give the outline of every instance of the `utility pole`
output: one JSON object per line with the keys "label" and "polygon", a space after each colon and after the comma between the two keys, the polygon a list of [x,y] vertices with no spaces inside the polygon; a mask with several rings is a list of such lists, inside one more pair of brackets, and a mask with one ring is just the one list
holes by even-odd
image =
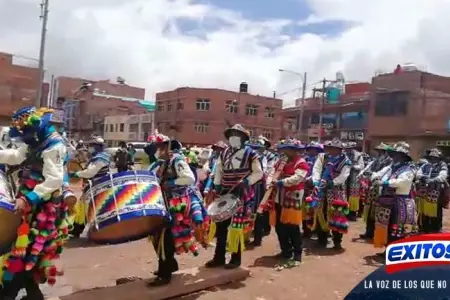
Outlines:
{"label": "utility pole", "polygon": [[304,72],[303,78],[302,81],[302,90],[301,107],[299,119],[299,123],[301,139],[304,135],[303,122],[304,115],[305,99],[307,82],[307,72]]}
{"label": "utility pole", "polygon": [[319,129],[318,140],[319,144],[321,142],[322,132],[323,114],[324,106],[326,91],[325,92],[327,80],[324,78],[322,82],[322,95],[320,104],[319,123]]}
{"label": "utility pole", "polygon": [[41,4],[41,12],[40,19],[42,19],[41,42],[40,42],[39,65],[39,76],[35,104],[38,109],[41,105],[42,91],[42,87],[44,79],[44,66],[45,48],[47,28],[49,0],[44,0]]}

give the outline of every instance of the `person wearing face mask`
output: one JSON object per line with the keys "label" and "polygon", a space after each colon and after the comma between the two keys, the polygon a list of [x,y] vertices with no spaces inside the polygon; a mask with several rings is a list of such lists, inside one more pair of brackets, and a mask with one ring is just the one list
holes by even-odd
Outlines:
{"label": "person wearing face mask", "polygon": [[444,191],[447,187],[448,166],[442,159],[442,154],[438,149],[434,148],[428,151],[427,160],[429,162],[421,166],[416,174],[418,194],[416,198],[418,202],[419,218],[419,229],[425,233],[436,233],[441,231],[442,227],[442,221],[444,201]]}
{"label": "person wearing face mask", "polygon": [[351,168],[351,162],[343,151],[343,144],[338,138],[324,143],[324,153],[319,154],[314,164],[312,174],[313,185],[318,192],[318,198],[321,205],[317,209],[317,217],[310,218],[310,222],[316,223],[317,227],[311,229],[316,229],[317,233],[319,246],[326,247],[328,243],[328,239],[329,231],[331,230],[334,249],[339,250],[343,250],[341,243],[343,234],[348,232],[348,222],[346,215],[348,212],[348,205],[346,191],[346,182],[350,174]]}
{"label": "person wearing face mask", "polygon": [[356,146],[357,146],[355,142],[350,142],[345,145],[345,153],[350,160],[352,164],[350,175],[347,181],[347,191],[349,206],[349,212],[348,219],[351,221],[356,221],[360,210],[360,181],[358,177],[359,174],[364,167],[364,160],[362,154],[356,150]]}
{"label": "person wearing face mask", "polygon": [[275,188],[273,194],[274,203],[271,208],[271,222],[276,231],[280,245],[281,250],[280,257],[283,261],[279,268],[289,268],[297,265],[301,262],[302,256],[302,236],[300,230],[300,226],[302,222],[302,203],[304,191],[304,183],[309,170],[308,164],[303,157],[303,153],[305,148],[300,141],[293,139],[282,140],[277,146],[278,153],[287,158],[286,163],[280,167],[282,160],[275,166],[277,170],[282,167],[280,176],[274,184]]}
{"label": "person wearing face mask", "polygon": [[63,140],[51,122],[53,110],[48,108],[37,108],[30,106],[20,109],[12,115],[12,125],[9,133],[10,137],[22,140],[24,144],[18,149],[10,149],[0,150],[0,164],[20,166],[19,179],[19,185],[16,195],[15,206],[17,213],[21,215],[21,224],[17,230],[17,238],[11,246],[11,252],[4,255],[0,266],[2,269],[0,299],[7,300],[16,299],[20,290],[25,289],[27,294],[25,299],[44,300],[44,296],[38,284],[47,283],[51,285],[55,284],[56,276],[61,275],[54,263],[63,250],[63,245],[67,238],[69,222],[67,212],[67,207],[61,197],[64,173],[63,161],[67,151]]}
{"label": "person wearing face mask", "polygon": [[[71,177],[84,179],[84,185],[83,190],[86,191],[88,187],[87,182],[88,179],[92,180],[98,178],[102,177],[108,174],[110,170],[111,156],[104,150],[105,146],[103,138],[99,136],[92,136],[92,140],[88,142],[89,148],[89,153],[92,155],[85,169],[68,175]],[[84,216],[86,215],[85,211],[87,208],[84,201],[78,201],[76,207],[76,214],[75,219],[71,233],[74,238],[78,238],[83,233],[85,226],[86,221]]]}
{"label": "person wearing face mask", "polygon": [[362,176],[367,179],[368,184],[368,188],[366,196],[366,200],[364,204],[364,209],[363,218],[366,224],[366,228],[365,233],[360,235],[360,239],[371,239],[374,237],[375,221],[375,205],[381,191],[381,187],[377,184],[379,181],[386,173],[389,169],[392,163],[392,160],[386,151],[390,149],[390,146],[382,142],[375,149],[376,156],[374,160],[370,163],[368,165],[365,170],[362,171]]}
{"label": "person wearing face mask", "polygon": [[[306,152],[305,159],[309,167],[307,176],[305,181],[305,185],[304,198],[310,195],[313,189],[312,174],[313,167],[319,153],[323,153],[324,149],[323,145],[317,142],[313,141],[305,147]],[[303,219],[302,223],[303,235],[304,238],[311,238],[312,233],[308,225],[310,216],[306,212],[305,202],[303,205]]]}
{"label": "person wearing face mask", "polygon": [[170,219],[162,226],[154,230],[151,234],[153,245],[158,256],[158,270],[153,273],[157,276],[154,281],[150,283],[150,286],[161,286],[171,283],[172,273],[178,271],[178,265],[175,255],[190,252],[196,256],[198,255],[197,243],[193,234],[194,228],[203,226],[208,221],[206,211],[203,206],[203,201],[199,192],[195,185],[195,177],[187,162],[186,157],[182,154],[180,142],[161,134],[156,131],[151,138],[151,142],[155,144],[156,149],[155,156],[158,160],[151,165],[149,170],[156,174],[160,180],[160,184],[170,213]]}
{"label": "person wearing face mask", "polygon": [[416,171],[410,155],[409,144],[402,141],[395,144],[388,152],[394,162],[377,184],[382,187],[381,193],[377,201],[377,206],[375,215],[374,248],[380,248],[385,247],[390,243],[415,232],[416,222],[416,206],[411,194]]}
{"label": "person wearing face mask", "polygon": [[[232,218],[216,224],[216,231],[215,235],[217,239],[215,251],[213,259],[206,263],[206,267],[211,268],[226,266],[225,268],[233,269],[239,267],[241,263],[241,254],[244,249],[244,227],[247,227],[251,211],[250,205],[254,192],[253,185],[262,179],[264,175],[259,157],[257,153],[249,147],[245,147],[245,142],[249,140],[249,133],[241,124],[237,124],[223,132],[230,145],[230,146],[222,152],[217,163],[214,178],[215,191],[220,195],[224,195],[229,192],[233,194],[241,200],[241,205]],[[225,258],[228,243],[228,251],[231,252],[231,260],[226,265]]]}

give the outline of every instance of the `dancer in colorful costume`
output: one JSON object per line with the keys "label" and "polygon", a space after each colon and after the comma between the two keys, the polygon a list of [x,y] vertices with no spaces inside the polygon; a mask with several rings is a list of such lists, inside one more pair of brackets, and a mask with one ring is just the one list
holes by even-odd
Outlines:
{"label": "dancer in colorful costume", "polygon": [[448,172],[447,164],[442,159],[442,153],[437,149],[435,148],[428,151],[427,159],[428,163],[424,164],[417,172],[416,177],[419,182],[417,185],[417,194],[416,201],[418,201],[419,221],[419,229],[425,233],[436,233],[441,231],[442,227],[443,208],[445,204],[444,193],[445,189],[448,188],[447,180]]}
{"label": "dancer in colorful costume", "polygon": [[[94,135],[88,143],[89,151],[91,157],[87,165],[86,169],[77,172],[69,175],[69,176],[84,179],[83,190],[86,191],[89,186],[88,184],[88,180],[94,180],[102,177],[108,174],[110,170],[111,157],[105,150],[105,143],[102,137]],[[77,238],[83,233],[86,222],[86,209],[88,209],[85,199],[81,199],[77,202],[76,209],[76,214],[73,227],[72,235]]]}
{"label": "dancer in colorful costume", "polygon": [[208,163],[205,164],[204,167],[206,169],[207,177],[203,185],[203,189],[202,191],[204,195],[205,201],[206,206],[213,201],[213,193],[209,193],[214,189],[213,179],[218,159],[223,151],[228,147],[223,141],[219,141],[211,146],[212,152],[211,156],[209,159]]}
{"label": "dancer in colorful costume", "polygon": [[[255,195],[253,201],[252,215],[251,220],[255,219],[254,223],[254,227],[253,231],[254,239],[250,244],[251,247],[257,247],[261,246],[263,237],[265,232],[268,224],[270,227],[269,220],[269,215],[267,211],[262,214],[256,214],[256,211],[259,206],[262,199],[266,191],[267,182],[267,178],[269,175],[269,170],[272,171],[273,165],[272,165],[270,170],[268,168],[268,162],[266,154],[265,156],[266,148],[266,139],[262,136],[261,136],[257,138],[251,138],[248,144],[249,148],[250,147],[258,153],[262,168],[264,174],[261,180],[257,182],[254,186],[255,190]],[[245,238],[249,240],[249,236]]]}
{"label": "dancer in colorful costume", "polygon": [[[305,198],[311,194],[313,190],[314,186],[313,187],[312,173],[313,167],[319,153],[323,153],[324,149],[323,145],[314,141],[309,144],[305,147],[306,152],[305,159],[309,167],[307,177],[305,182],[305,186],[304,197]],[[302,205],[303,207],[303,222],[302,220],[303,237],[308,238],[312,237],[312,233],[308,225],[308,223],[313,220],[308,219],[312,216],[307,214],[306,207],[306,202],[304,201]]]}
{"label": "dancer in colorful costume", "polygon": [[53,110],[46,108],[37,109],[30,106],[18,110],[12,117],[12,125],[9,133],[12,138],[20,139],[25,144],[18,149],[0,150],[0,162],[9,165],[21,165],[21,170],[19,174],[19,185],[16,197],[16,210],[22,214],[22,222],[17,231],[18,236],[9,254],[3,257],[2,275],[3,287],[0,293],[0,299],[11,300],[15,299],[22,288],[26,289],[27,295],[25,299],[44,300],[44,296],[39,287],[41,283],[55,284],[56,276],[63,274],[54,266],[54,261],[59,258],[68,235],[69,226],[66,206],[62,198],[62,189],[64,173],[63,161],[66,155],[66,147],[63,140],[50,122]]}
{"label": "dancer in colorful costume", "polygon": [[390,168],[392,161],[391,157],[389,156],[387,152],[390,148],[388,144],[381,143],[375,148],[376,154],[376,158],[370,163],[368,165],[366,169],[362,171],[362,181],[366,181],[362,183],[363,186],[367,185],[367,191],[365,197],[363,218],[366,224],[366,228],[365,233],[360,235],[360,238],[365,239],[371,239],[374,237],[376,204],[381,191],[381,186],[378,184],[380,179],[384,177],[384,176]]}
{"label": "dancer in colorful costume", "polygon": [[151,235],[151,239],[158,257],[158,269],[155,273],[156,279],[149,285],[154,286],[159,286],[169,284],[171,280],[172,273],[178,271],[178,264],[175,255],[190,252],[197,256],[198,254],[198,248],[195,237],[192,233],[195,227],[199,227],[209,224],[209,220],[207,216],[199,190],[195,186],[195,177],[184,156],[181,151],[182,146],[180,142],[176,140],[172,140],[167,136],[155,132],[151,139],[156,146],[156,151],[155,156],[158,160],[151,165],[149,170],[156,173],[160,181],[168,209],[170,213],[170,220],[164,224],[162,228],[157,228]]}
{"label": "dancer in colorful costume", "polygon": [[[241,254],[244,249],[244,228],[248,229],[248,223],[251,212],[251,201],[254,195],[253,185],[261,180],[264,174],[258,154],[249,147],[244,146],[250,137],[248,131],[244,129],[241,125],[237,124],[228,129],[223,133],[231,145],[223,151],[217,163],[214,179],[215,191],[219,194],[224,194],[231,193],[237,196],[241,201],[241,205],[233,217],[225,221],[216,224],[216,232],[217,242],[213,259],[207,262],[205,266],[211,268],[225,266],[227,268],[236,268],[240,266],[241,262]],[[227,246],[228,239],[228,251],[232,253],[230,262],[225,265],[225,258]]]}
{"label": "dancer in colorful costume", "polygon": [[[302,254],[302,237],[300,229],[302,222],[302,203],[304,191],[304,183],[309,170],[308,164],[302,156],[305,148],[300,141],[293,139],[282,140],[277,146],[277,149],[280,154],[286,156],[287,160],[281,172],[280,177],[274,184],[275,188],[274,193],[274,203],[270,205],[271,209],[271,225],[275,227],[281,250],[281,258],[289,260],[293,259],[294,262],[301,262]],[[275,167],[277,169],[282,162],[281,159]],[[291,266],[289,261],[286,266]]]}
{"label": "dancer in colorful costume", "polygon": [[364,160],[361,152],[357,151],[356,148],[357,144],[354,142],[350,142],[345,145],[345,152],[347,156],[350,160],[352,164],[350,175],[347,181],[347,193],[349,205],[349,212],[348,219],[355,222],[360,211],[360,180],[358,177],[359,173],[363,170],[364,166]]}
{"label": "dancer in colorful costume", "polygon": [[317,158],[314,165],[312,175],[314,190],[312,195],[306,198],[308,213],[314,212],[309,219],[311,230],[317,229],[317,233],[319,245],[323,247],[327,246],[329,232],[331,229],[334,248],[338,250],[342,250],[342,240],[343,234],[348,232],[348,221],[346,216],[348,213],[348,204],[346,194],[346,182],[350,174],[351,168],[351,162],[343,152],[343,143],[337,139],[325,142],[324,147],[325,153],[320,153]]}
{"label": "dancer in colorful costume", "polygon": [[409,145],[405,142],[398,142],[388,152],[394,161],[385,176],[377,184],[381,185],[382,189],[380,197],[378,198],[375,219],[374,246],[377,248],[383,247],[392,242],[402,238],[416,231],[416,207],[414,199],[410,196],[416,171],[410,155]]}

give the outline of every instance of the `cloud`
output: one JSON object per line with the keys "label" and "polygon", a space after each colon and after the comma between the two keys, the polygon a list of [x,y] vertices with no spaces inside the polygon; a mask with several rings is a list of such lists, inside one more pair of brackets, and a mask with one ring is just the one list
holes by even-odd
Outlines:
{"label": "cloud", "polygon": [[[50,6],[46,55],[46,67],[49,73],[98,79],[123,77],[131,84],[142,86],[147,89],[147,98],[152,99],[155,92],[180,86],[216,87],[236,90],[241,81],[247,81],[251,92],[271,96],[273,89],[282,92],[291,90],[300,84],[299,77],[278,72],[279,67],[300,72],[308,72],[309,84],[325,77],[332,79],[337,71],[343,71],[347,80],[369,80],[376,69],[391,70],[397,63],[414,62],[432,72],[450,75],[450,62],[447,58],[450,48],[446,30],[450,25],[446,12],[450,11],[450,2],[446,0],[306,0],[311,12],[310,16],[304,20],[280,19],[250,20],[238,12],[220,8],[211,4],[195,4],[189,0],[80,0],[76,1],[51,1]],[[39,0],[0,0],[0,50],[33,57],[38,57],[40,35]],[[332,35],[316,34],[311,29],[313,24],[333,26],[334,22],[349,24]],[[287,104],[291,102],[297,93],[285,94]],[[290,26],[301,26],[301,30],[286,30]]]}

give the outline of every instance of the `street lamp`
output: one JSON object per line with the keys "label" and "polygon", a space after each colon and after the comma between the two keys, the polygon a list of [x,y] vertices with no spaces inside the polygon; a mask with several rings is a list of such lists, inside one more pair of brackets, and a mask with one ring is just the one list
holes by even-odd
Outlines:
{"label": "street lamp", "polygon": [[305,100],[306,86],[307,78],[307,74],[305,71],[302,75],[301,73],[290,70],[282,69],[280,69],[277,71],[282,72],[289,73],[294,75],[300,77],[300,78],[302,82],[302,88],[301,107],[299,121],[300,132],[303,138],[303,122],[304,112]]}

